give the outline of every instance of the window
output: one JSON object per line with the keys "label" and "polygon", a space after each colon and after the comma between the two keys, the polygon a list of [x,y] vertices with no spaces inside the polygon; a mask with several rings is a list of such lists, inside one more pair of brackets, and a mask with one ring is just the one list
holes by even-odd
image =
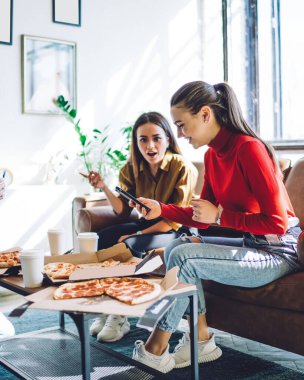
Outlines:
{"label": "window", "polygon": [[304,24],[302,22],[302,15],[304,11],[304,0],[222,0],[223,20],[223,40],[224,62],[224,67],[225,78],[236,91],[247,119],[253,128],[266,140],[279,149],[304,149],[304,125],[300,111],[303,100],[304,76],[302,72],[304,54],[303,47]]}

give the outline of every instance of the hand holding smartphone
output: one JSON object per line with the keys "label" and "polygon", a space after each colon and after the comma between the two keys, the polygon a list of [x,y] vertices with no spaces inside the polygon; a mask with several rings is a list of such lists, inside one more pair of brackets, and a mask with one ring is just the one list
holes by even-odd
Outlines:
{"label": "hand holding smartphone", "polygon": [[151,211],[151,209],[143,203],[140,201],[135,197],[122,189],[116,185],[115,190],[126,199],[135,203],[139,205],[144,208],[147,212],[147,213]]}

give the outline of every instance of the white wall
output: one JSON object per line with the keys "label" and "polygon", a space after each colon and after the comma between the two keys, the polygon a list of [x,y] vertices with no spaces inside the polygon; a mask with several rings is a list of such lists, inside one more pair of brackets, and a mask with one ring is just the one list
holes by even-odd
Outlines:
{"label": "white wall", "polygon": [[[13,171],[15,184],[41,184],[45,182],[48,161],[57,157],[64,152],[75,153],[79,147],[77,137],[71,126],[62,116],[21,114],[21,34],[74,41],[77,43],[77,71],[78,107],[82,128],[90,130],[110,124],[113,131],[117,131],[127,122],[133,122],[142,111],[157,110],[169,118],[169,99],[177,88],[188,81],[202,79],[202,46],[199,20],[201,16],[200,0],[82,0],[82,27],[76,27],[52,23],[52,2],[48,0],[14,0],[14,25],[12,46],[0,45],[0,167],[6,166]],[[67,162],[67,166],[60,176],[60,183],[77,185],[81,193],[81,181],[77,173],[78,162]],[[187,147],[188,151],[193,153],[192,148]]]}

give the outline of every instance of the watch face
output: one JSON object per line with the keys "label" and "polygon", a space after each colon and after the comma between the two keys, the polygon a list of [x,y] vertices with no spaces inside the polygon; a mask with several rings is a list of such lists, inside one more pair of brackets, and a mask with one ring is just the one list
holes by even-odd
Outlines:
{"label": "watch face", "polygon": [[6,186],[9,186],[13,181],[13,176],[12,172],[8,169],[4,168],[0,168],[0,177],[4,179]]}

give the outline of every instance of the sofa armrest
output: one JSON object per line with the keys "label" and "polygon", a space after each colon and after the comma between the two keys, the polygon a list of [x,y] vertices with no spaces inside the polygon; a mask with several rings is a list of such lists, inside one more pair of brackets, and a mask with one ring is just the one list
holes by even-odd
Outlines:
{"label": "sofa armrest", "polygon": [[287,190],[290,200],[295,212],[295,215],[300,219],[300,225],[301,229],[304,229],[304,203],[303,199],[304,189],[304,156],[296,161],[291,170],[285,183],[285,186]]}
{"label": "sofa armrest", "polygon": [[76,233],[85,232],[99,232],[103,228],[113,225],[119,224],[127,221],[134,220],[138,219],[138,214],[134,209],[129,218],[123,218],[114,213],[111,206],[98,206],[100,207],[83,208],[79,210],[76,215],[75,226]]}

